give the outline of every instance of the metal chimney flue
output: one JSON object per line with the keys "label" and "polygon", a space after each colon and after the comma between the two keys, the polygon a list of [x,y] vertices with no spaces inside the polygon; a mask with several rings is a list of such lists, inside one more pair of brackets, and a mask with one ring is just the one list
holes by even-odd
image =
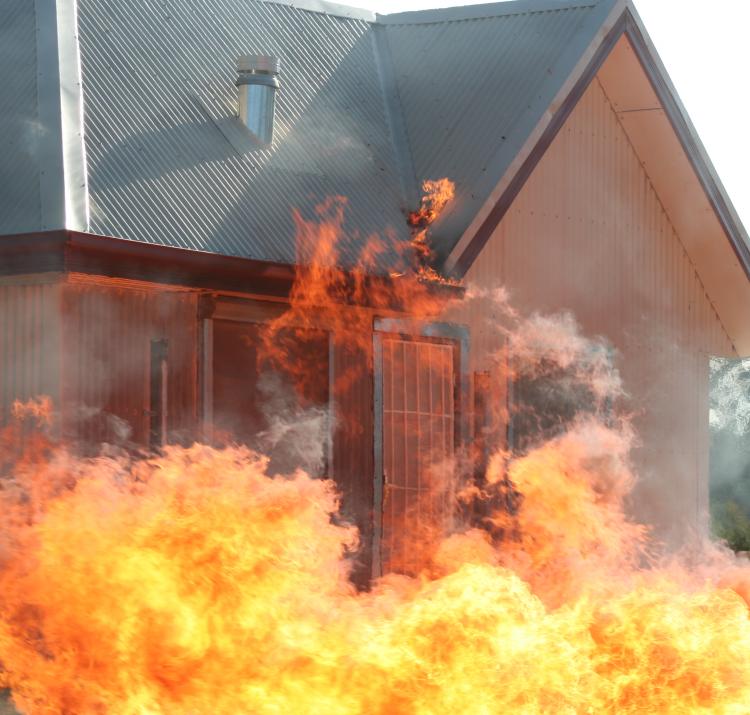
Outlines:
{"label": "metal chimney flue", "polygon": [[275,105],[275,95],[280,86],[278,78],[280,63],[279,58],[268,55],[245,55],[237,59],[238,77],[236,83],[239,90],[239,118],[252,133],[265,145],[271,145],[273,140]]}

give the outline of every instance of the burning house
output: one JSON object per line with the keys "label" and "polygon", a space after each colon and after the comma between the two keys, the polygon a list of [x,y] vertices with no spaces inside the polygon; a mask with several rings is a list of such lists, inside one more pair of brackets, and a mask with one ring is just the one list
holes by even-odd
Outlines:
{"label": "burning house", "polygon": [[[641,441],[637,456],[644,469],[631,509],[675,542],[701,526],[707,507],[708,439],[708,356],[750,353],[750,251],[748,240],[633,6],[628,0],[529,0],[383,16],[329,3],[218,0],[172,3],[136,3],[107,0],[5,0],[0,11],[0,34],[6,77],[0,108],[3,150],[0,162],[0,415],[7,420],[14,401],[47,394],[60,413],[55,429],[74,441],[155,447],[202,438],[261,446],[280,465],[304,466],[333,478],[343,494],[343,508],[371,547],[361,566],[363,578],[406,563],[400,545],[419,529],[423,451],[434,461],[452,459],[473,434],[488,430],[512,449],[522,442],[525,427],[513,409],[525,399],[522,381],[505,380],[504,340],[486,327],[498,308],[487,296],[503,285],[521,312],[570,311],[587,334],[603,336],[615,351]],[[320,307],[314,279],[321,265],[339,292],[336,311]],[[438,212],[423,193],[423,181],[449,178],[455,191]],[[455,302],[447,318],[415,306],[413,290]],[[415,267],[411,244],[427,223],[430,242],[417,238],[423,280],[403,286]],[[263,367],[275,351],[275,368]]]}
{"label": "burning house", "polygon": [[4,0],[0,7],[0,51],[6,71],[0,110],[0,680],[22,713],[137,715],[325,713],[348,715],[746,712],[750,701],[750,568],[718,545],[697,538],[679,555],[660,548],[703,531],[708,489],[708,357],[750,354],[750,244],[630,0],[529,0],[383,16],[325,2],[55,0]]}

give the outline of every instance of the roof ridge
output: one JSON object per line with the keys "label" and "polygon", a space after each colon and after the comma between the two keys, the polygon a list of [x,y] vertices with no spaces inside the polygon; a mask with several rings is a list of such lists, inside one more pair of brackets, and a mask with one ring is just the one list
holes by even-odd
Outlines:
{"label": "roof ridge", "polygon": [[294,9],[348,19],[361,20],[373,23],[377,22],[376,15],[373,11],[358,7],[350,6],[333,2],[326,0],[255,0],[264,4],[286,5]]}
{"label": "roof ridge", "polygon": [[583,7],[591,7],[599,4],[602,0],[505,0],[468,5],[462,5],[386,14],[381,14],[363,8],[321,0],[256,0],[261,3],[285,5],[294,9],[348,19],[362,20],[376,24],[425,24],[463,20],[481,19],[530,13],[573,9]]}
{"label": "roof ridge", "polygon": [[498,2],[492,2],[469,5],[448,7],[388,14],[376,14],[376,21],[380,24],[423,24],[478,19],[488,19],[494,17],[510,16],[530,13],[555,11],[597,6],[602,0],[502,0]]}

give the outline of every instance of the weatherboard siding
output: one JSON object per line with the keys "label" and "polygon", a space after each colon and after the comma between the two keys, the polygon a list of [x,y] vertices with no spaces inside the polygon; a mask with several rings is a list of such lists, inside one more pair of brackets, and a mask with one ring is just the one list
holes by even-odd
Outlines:
{"label": "weatherboard siding", "polygon": [[[618,350],[617,364],[629,396],[627,407],[632,413],[642,443],[635,455],[642,478],[634,496],[635,515],[658,525],[658,534],[671,541],[682,540],[688,528],[700,528],[707,503],[708,445],[708,355],[734,353],[733,347],[643,167],[597,80],[593,82],[466,276],[467,284],[476,288],[507,287],[512,305],[522,311],[573,312],[586,335],[604,335]],[[463,318],[471,325],[476,370],[483,369],[488,356],[502,345],[500,336],[487,317],[492,308],[479,299],[467,305]]]}

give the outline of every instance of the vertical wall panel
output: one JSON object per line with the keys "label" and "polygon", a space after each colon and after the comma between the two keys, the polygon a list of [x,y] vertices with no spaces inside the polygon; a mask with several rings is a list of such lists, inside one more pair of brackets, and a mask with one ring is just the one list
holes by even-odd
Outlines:
{"label": "vertical wall panel", "polygon": [[[468,273],[466,282],[485,291],[502,284],[509,290],[512,304],[523,311],[573,311],[586,334],[606,336],[618,349],[618,361],[642,443],[636,454],[641,479],[633,505],[638,516],[658,525],[662,537],[678,541],[690,529],[698,527],[707,502],[708,439],[707,398],[707,356],[732,353],[732,346],[683,247],[602,88],[595,79]],[[487,323],[488,309],[478,301],[462,316],[471,326],[477,369],[487,369],[483,362],[502,343],[499,331]]]}
{"label": "vertical wall panel", "polygon": [[63,382],[62,387],[66,426],[70,435],[92,443],[130,441],[140,445],[148,445],[150,396],[150,340],[168,339],[168,441],[191,441],[197,435],[197,299],[194,293],[156,290],[140,287],[74,282],[65,286],[63,298],[64,323],[63,344]]}
{"label": "vertical wall panel", "polygon": [[59,398],[60,359],[59,304],[60,289],[58,284],[0,285],[0,423],[7,420],[12,404],[16,399],[25,400],[44,395],[51,397],[57,405]]}

